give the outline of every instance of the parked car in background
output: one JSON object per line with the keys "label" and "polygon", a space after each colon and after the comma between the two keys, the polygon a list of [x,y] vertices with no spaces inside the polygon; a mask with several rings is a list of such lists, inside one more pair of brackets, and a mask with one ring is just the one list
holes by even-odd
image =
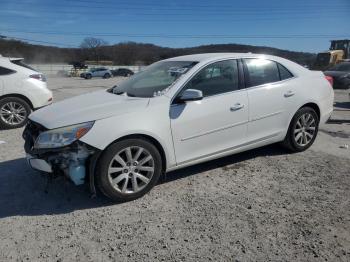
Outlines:
{"label": "parked car in background", "polygon": [[109,78],[113,75],[112,74],[110,70],[106,68],[100,67],[102,68],[94,68],[85,73],[81,73],[80,77],[87,79],[91,79],[92,77],[96,77]]}
{"label": "parked car in background", "polygon": [[299,152],[308,149],[313,143],[317,135],[319,124],[327,121],[333,110],[333,89],[322,72],[311,71],[293,62],[276,56],[229,53],[225,54],[202,54],[178,57],[160,61],[149,66],[145,70],[109,89],[74,97],[54,104],[30,115],[30,120],[23,134],[28,161],[32,168],[50,173],[63,174],[71,179],[77,185],[89,181],[92,193],[96,184],[105,195],[116,201],[127,201],[140,197],[149,191],[157,182],[160,176],[166,172],[235,153],[279,142],[292,151]]}
{"label": "parked car in background", "polygon": [[22,62],[23,58],[14,58],[2,57],[0,54],[0,129],[8,129],[22,127],[27,121],[27,119],[31,111],[45,106],[53,102],[52,92],[47,87],[45,76]]}
{"label": "parked car in background", "polygon": [[118,68],[120,69],[111,70],[111,71],[114,77],[115,76],[121,76],[128,77],[135,74],[134,73],[132,70],[125,68]]}
{"label": "parked car in background", "polygon": [[333,87],[336,89],[346,89],[350,88],[350,62],[343,62],[341,63],[336,65],[324,72],[325,76],[331,76],[333,79]]}

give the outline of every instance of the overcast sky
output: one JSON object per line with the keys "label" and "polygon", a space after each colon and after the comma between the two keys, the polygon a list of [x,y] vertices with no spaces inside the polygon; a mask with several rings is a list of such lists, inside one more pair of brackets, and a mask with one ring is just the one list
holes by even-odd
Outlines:
{"label": "overcast sky", "polygon": [[186,47],[204,44],[229,43],[237,43],[268,46],[291,50],[317,52],[328,48],[330,39],[339,39],[350,38],[350,0],[219,0],[214,1],[204,0],[175,0],[171,1],[159,0],[77,0],[73,1],[65,0],[0,0],[0,35],[15,37],[54,45],[77,47],[85,36],[93,36],[101,38],[111,44],[128,41],[146,42],[169,47]]}

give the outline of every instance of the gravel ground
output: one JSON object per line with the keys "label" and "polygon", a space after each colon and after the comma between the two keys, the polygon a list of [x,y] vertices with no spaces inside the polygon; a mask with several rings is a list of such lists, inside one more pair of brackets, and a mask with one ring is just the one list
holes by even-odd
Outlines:
{"label": "gravel ground", "polygon": [[[22,129],[0,132],[0,149],[0,261],[159,261],[350,261],[350,149],[339,148],[345,144],[350,144],[350,104],[346,91],[336,91],[335,111],[329,124],[322,127],[315,143],[308,151],[296,154],[288,154],[278,146],[274,145],[224,158],[170,173],[148,194],[142,198],[132,202],[114,205],[101,195],[91,200],[86,186],[76,187],[61,178],[48,184],[45,177],[31,170],[25,162],[21,135]],[[49,87],[53,89],[56,101],[70,96],[111,86],[121,80],[116,78],[107,80],[49,79]]]}

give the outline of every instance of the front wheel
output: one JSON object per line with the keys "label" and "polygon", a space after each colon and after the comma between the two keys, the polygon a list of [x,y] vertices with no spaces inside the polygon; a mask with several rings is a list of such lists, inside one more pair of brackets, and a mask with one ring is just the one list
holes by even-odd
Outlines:
{"label": "front wheel", "polygon": [[111,77],[111,75],[107,73],[104,75],[105,80],[106,79],[107,79]]}
{"label": "front wheel", "polygon": [[160,153],[154,145],[148,141],[143,139],[127,139],[115,143],[108,147],[102,155],[99,161],[96,172],[98,187],[105,195],[114,201],[119,202],[123,202],[133,200],[143,196],[145,194],[150,191],[157,182],[162,172],[162,162]]}
{"label": "front wheel", "polygon": [[293,152],[300,152],[305,150],[309,148],[314,142],[316,138],[318,131],[319,122],[319,118],[317,114],[313,108],[307,107],[303,107],[297,111],[293,118],[291,122],[286,136],[283,142],[283,145]]}
{"label": "front wheel", "polygon": [[16,97],[7,97],[0,100],[0,129],[9,129],[18,128],[24,126],[26,123],[29,115],[31,111],[31,109],[27,102],[20,98]]}

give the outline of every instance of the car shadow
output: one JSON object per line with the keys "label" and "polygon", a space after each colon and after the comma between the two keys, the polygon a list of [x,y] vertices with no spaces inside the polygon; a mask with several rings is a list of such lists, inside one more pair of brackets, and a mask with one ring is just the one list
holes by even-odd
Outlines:
{"label": "car shadow", "polygon": [[[90,209],[114,204],[100,193],[96,198],[91,198],[87,185],[83,186],[75,186],[70,182],[62,178],[56,179],[48,183],[47,176],[32,170],[27,164],[24,158],[17,159],[0,163],[0,218],[15,216],[26,216],[49,215],[70,213],[76,210]],[[210,170],[240,163],[240,162],[260,156],[285,154],[287,151],[276,145],[271,145],[265,147],[241,153],[185,168],[176,171],[170,172],[160,180],[160,184],[167,183]]]}
{"label": "car shadow", "polygon": [[228,156],[213,160],[191,166],[181,169],[167,173],[165,177],[160,183],[166,183],[200,173],[208,171],[213,169],[220,168],[224,168],[231,165],[238,164],[247,160],[255,158],[261,156],[270,156],[288,154],[289,152],[278,144],[274,144],[259,148]]}

